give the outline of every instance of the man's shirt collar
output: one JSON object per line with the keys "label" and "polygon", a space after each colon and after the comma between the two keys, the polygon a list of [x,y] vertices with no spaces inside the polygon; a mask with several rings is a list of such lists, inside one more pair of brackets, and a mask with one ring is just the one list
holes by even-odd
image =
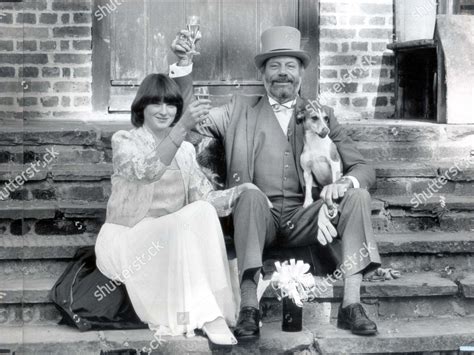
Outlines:
{"label": "man's shirt collar", "polygon": [[296,103],[296,98],[291,101],[286,102],[283,104],[278,103],[278,102],[269,96],[268,95],[269,103],[274,111],[278,111],[282,109],[282,108],[289,109],[293,109]]}

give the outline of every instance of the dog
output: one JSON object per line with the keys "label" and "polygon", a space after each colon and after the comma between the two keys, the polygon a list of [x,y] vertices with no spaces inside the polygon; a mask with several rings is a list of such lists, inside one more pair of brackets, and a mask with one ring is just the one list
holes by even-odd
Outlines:
{"label": "dog", "polygon": [[328,125],[330,120],[323,110],[319,109],[308,100],[303,100],[304,109],[299,111],[297,115],[297,120],[302,121],[304,129],[304,144],[303,151],[300,157],[300,162],[304,173],[305,191],[305,197],[303,207],[305,208],[313,203],[312,192],[313,183],[315,178],[318,185],[322,187],[335,182],[342,176],[342,161],[336,146],[329,136],[330,130]]}

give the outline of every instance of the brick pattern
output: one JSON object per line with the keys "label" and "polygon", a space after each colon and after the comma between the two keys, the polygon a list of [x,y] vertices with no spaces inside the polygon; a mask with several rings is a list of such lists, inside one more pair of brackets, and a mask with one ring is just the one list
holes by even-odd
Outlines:
{"label": "brick pattern", "polygon": [[[25,0],[21,3],[0,3],[0,104],[0,118],[27,118],[63,116],[70,113],[91,112],[91,107],[92,0]],[[390,117],[394,110],[393,56],[385,47],[391,41],[393,26],[393,0],[321,0],[320,7],[320,92],[321,101],[334,107],[340,118],[381,118]]]}
{"label": "brick pattern", "polygon": [[359,119],[392,117],[394,111],[394,62],[392,52],[386,49],[386,45],[392,41],[393,25],[393,0],[320,0],[320,101],[335,108],[336,114],[341,118],[354,118]]}
{"label": "brick pattern", "polygon": [[66,114],[92,111],[91,103],[92,5],[92,0],[24,0],[20,3],[0,3],[0,91],[2,98],[0,102],[0,118],[30,118],[62,116]]}

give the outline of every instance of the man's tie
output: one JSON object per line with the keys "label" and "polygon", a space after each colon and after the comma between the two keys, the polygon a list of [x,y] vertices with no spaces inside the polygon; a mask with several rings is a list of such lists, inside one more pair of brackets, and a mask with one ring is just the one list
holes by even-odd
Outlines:
{"label": "man's tie", "polygon": [[284,104],[277,104],[279,103],[271,105],[274,112],[279,112],[293,109],[294,107],[294,105],[290,106],[288,106]]}

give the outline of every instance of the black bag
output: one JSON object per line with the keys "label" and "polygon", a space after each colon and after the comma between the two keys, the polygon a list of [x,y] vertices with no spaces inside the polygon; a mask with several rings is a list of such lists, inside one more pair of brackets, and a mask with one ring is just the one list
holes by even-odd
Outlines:
{"label": "black bag", "polygon": [[77,251],[73,261],[68,266],[51,290],[51,298],[55,305],[63,316],[59,324],[66,324],[77,328],[81,331],[104,329],[136,329],[147,328],[147,324],[142,323],[134,311],[124,285],[108,278],[97,269],[94,247],[90,246],[81,248]]}

